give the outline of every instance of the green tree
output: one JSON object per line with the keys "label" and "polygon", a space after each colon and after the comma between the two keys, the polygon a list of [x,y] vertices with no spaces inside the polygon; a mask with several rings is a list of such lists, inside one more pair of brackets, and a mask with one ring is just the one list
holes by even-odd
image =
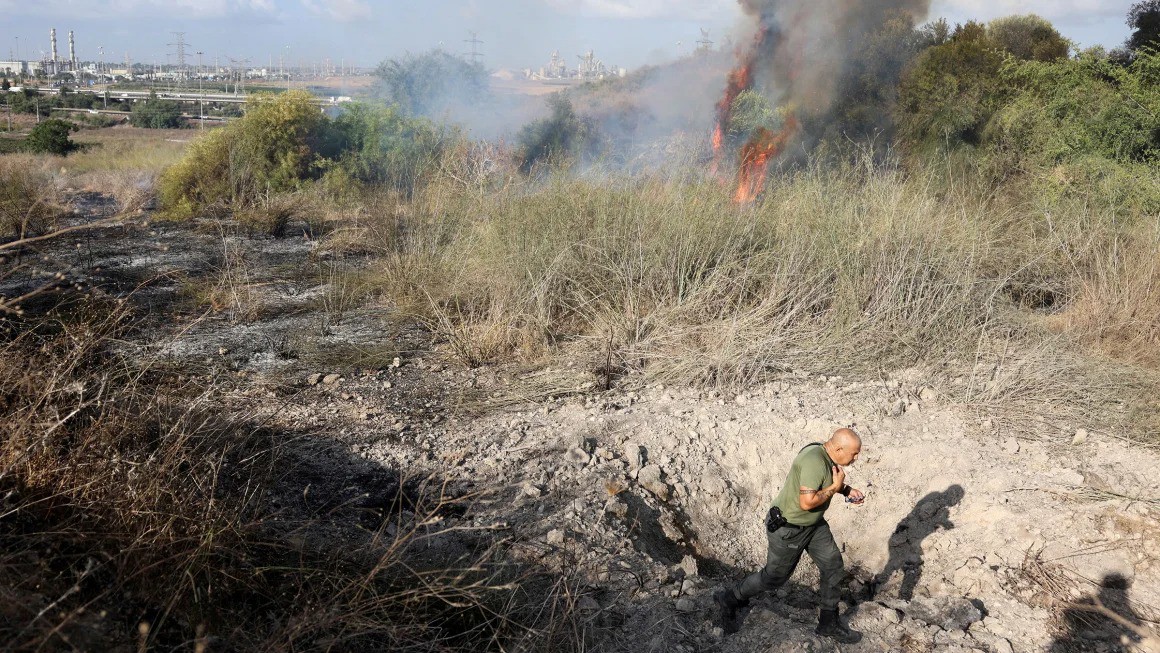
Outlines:
{"label": "green tree", "polygon": [[848,138],[866,142],[877,134],[886,134],[889,141],[892,136],[894,127],[890,119],[898,100],[898,89],[903,72],[925,47],[929,39],[937,39],[941,28],[937,22],[933,25],[931,33],[916,29],[912,17],[905,12],[885,11],[878,16],[879,23],[860,37],[860,44],[857,49],[862,55],[849,64],[847,72],[838,82],[835,94],[836,100],[826,115],[821,116],[822,131],[832,142],[841,142]]}
{"label": "green tree", "polygon": [[996,45],[1020,60],[1053,61],[1067,57],[1070,50],[1070,44],[1054,27],[1048,20],[1033,14],[1018,16],[1011,16],[993,20],[987,26],[987,35]]}
{"label": "green tree", "polygon": [[155,92],[151,91],[150,97],[146,100],[133,106],[130,117],[130,122],[133,126],[142,128],[161,129],[177,128],[181,126],[181,108],[178,102],[159,99]]}
{"label": "green tree", "polygon": [[0,89],[6,92],[10,90],[12,85],[7,77],[5,76],[0,84]]}
{"label": "green tree", "polygon": [[487,71],[482,65],[471,63],[440,50],[436,50],[422,55],[411,55],[382,62],[375,71],[378,81],[375,94],[389,104],[395,104],[407,115],[417,116],[438,117],[453,107],[472,107],[485,99],[489,88]]}
{"label": "green tree", "polygon": [[901,135],[912,145],[951,145],[980,143],[983,130],[1001,101],[1003,91],[999,76],[1004,57],[994,42],[990,40],[983,25],[974,21],[958,27],[948,43],[928,49],[921,54],[901,81],[896,119]]}
{"label": "green tree", "polygon": [[579,155],[593,152],[595,148],[595,128],[589,121],[581,118],[575,111],[569,98],[562,94],[556,94],[548,97],[548,103],[551,113],[548,117],[535,121],[524,126],[516,137],[519,145],[518,161],[520,171],[526,174],[530,172],[537,163],[550,161],[566,162]]}
{"label": "green tree", "polygon": [[66,121],[56,119],[49,119],[35,126],[31,132],[25,143],[29,151],[37,153],[46,153],[64,156],[77,149],[77,145],[71,141],[69,134],[77,128]]}
{"label": "green tree", "polygon": [[1128,15],[1128,25],[1134,30],[1127,43],[1127,47],[1135,52],[1146,46],[1160,47],[1160,0],[1143,0],[1133,5]]}

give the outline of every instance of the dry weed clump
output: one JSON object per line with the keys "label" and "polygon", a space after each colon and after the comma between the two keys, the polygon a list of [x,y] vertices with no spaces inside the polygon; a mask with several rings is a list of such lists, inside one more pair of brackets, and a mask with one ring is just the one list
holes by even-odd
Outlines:
{"label": "dry weed clump", "polygon": [[54,182],[47,174],[40,171],[28,156],[0,156],[0,238],[5,240],[42,234],[52,229],[65,211]]}
{"label": "dry weed clump", "polygon": [[158,172],[145,170],[102,170],[78,174],[69,181],[69,186],[81,191],[97,193],[110,197],[114,200],[116,213],[127,215],[140,213],[153,206],[156,199],[155,186]]}
{"label": "dry weed clump", "polygon": [[1160,369],[1160,256],[1160,231],[1155,226],[1130,239],[1118,239],[1093,253],[1093,259],[1080,274],[1076,284],[1075,298],[1065,310],[1052,319],[1052,325],[1060,330],[1077,334],[1086,341],[1113,357],[1125,362]]}
{"label": "dry weed clump", "polygon": [[444,533],[433,526],[462,507],[441,483],[397,481],[384,491],[380,515],[355,506],[327,505],[310,510],[305,483],[314,455],[298,452],[296,438],[256,426],[258,419],[226,417],[216,399],[216,390],[128,364],[109,353],[109,339],[122,338],[127,316],[118,308],[94,303],[38,328],[25,328],[0,346],[0,417],[7,430],[0,446],[0,639],[8,650],[308,650],[489,651],[506,641],[528,643],[528,650],[570,650],[557,626],[546,614],[565,619],[567,611],[531,590],[547,576],[508,562],[494,539],[464,531]]}

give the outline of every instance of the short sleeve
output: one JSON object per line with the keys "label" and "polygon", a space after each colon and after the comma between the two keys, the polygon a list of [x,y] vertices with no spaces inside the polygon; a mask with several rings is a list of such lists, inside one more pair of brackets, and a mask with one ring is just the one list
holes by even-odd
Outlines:
{"label": "short sleeve", "polygon": [[812,451],[803,456],[799,481],[800,486],[817,490],[822,488],[826,485],[827,473],[825,462],[823,457]]}

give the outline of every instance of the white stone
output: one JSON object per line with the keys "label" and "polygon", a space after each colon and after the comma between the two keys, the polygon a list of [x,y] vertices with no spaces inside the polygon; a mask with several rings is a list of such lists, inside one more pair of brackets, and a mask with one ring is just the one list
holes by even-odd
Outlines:
{"label": "white stone", "polygon": [[1076,430],[1071,443],[1074,446],[1082,445],[1086,442],[1089,436],[1089,432],[1085,429],[1081,428]]}

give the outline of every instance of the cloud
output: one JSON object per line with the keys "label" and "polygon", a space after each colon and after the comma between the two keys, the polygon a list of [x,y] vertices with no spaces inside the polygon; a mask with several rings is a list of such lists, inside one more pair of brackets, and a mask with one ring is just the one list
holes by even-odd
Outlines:
{"label": "cloud", "polygon": [[373,11],[366,0],[301,0],[304,7],[313,13],[324,16],[342,22],[350,22],[371,17]]}
{"label": "cloud", "polygon": [[90,18],[121,18],[181,15],[193,19],[218,18],[237,14],[262,15],[273,14],[276,9],[275,0],[41,0],[32,3],[21,0],[0,0],[0,13],[12,15],[36,15],[57,17]]}
{"label": "cloud", "polygon": [[623,19],[707,19],[718,18],[723,14],[733,15],[737,13],[737,0],[546,0],[547,4],[558,10],[587,16]]}
{"label": "cloud", "polygon": [[987,19],[1010,15],[1035,13],[1051,20],[1056,20],[1081,17],[1104,17],[1114,15],[1126,15],[1131,0],[937,0],[933,4],[932,15],[950,13],[968,18]]}

